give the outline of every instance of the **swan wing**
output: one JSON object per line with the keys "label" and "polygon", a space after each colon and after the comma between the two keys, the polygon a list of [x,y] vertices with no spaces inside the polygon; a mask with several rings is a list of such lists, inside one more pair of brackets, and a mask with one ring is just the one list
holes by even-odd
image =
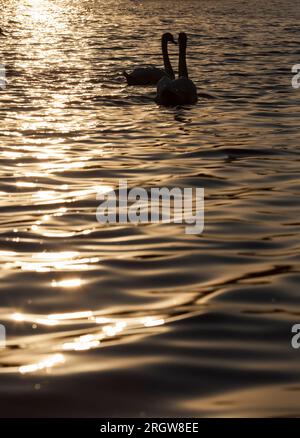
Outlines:
{"label": "swan wing", "polygon": [[154,67],[141,67],[134,69],[132,73],[128,74],[125,74],[126,77],[129,84],[136,85],[142,85],[157,84],[158,82],[165,74],[164,70]]}
{"label": "swan wing", "polygon": [[179,78],[179,79],[162,83],[164,85],[160,87],[157,101],[164,105],[179,105],[192,104],[197,102],[197,90],[193,82],[186,78]]}

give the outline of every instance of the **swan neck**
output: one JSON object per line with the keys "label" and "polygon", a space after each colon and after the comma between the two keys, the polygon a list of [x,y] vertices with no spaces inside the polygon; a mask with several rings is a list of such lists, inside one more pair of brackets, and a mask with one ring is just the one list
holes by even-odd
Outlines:
{"label": "swan neck", "polygon": [[175,78],[174,72],[171,64],[168,52],[168,42],[167,40],[163,38],[162,41],[162,52],[163,56],[164,66],[165,71],[170,78],[173,79]]}
{"label": "swan neck", "polygon": [[179,77],[183,77],[188,78],[188,72],[186,60],[186,48],[187,46],[185,41],[179,44]]}

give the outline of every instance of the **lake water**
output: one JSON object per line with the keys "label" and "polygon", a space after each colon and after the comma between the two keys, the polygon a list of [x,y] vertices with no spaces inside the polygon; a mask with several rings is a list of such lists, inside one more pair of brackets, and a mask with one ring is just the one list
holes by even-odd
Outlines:
{"label": "lake water", "polygon": [[[9,85],[0,92],[1,155],[0,160],[0,238],[1,284],[0,321],[7,330],[7,348],[0,351],[1,416],[300,416],[300,351],[291,348],[291,325],[300,322],[300,239],[300,142],[300,91],[291,87],[291,67],[300,62],[300,2],[240,0],[131,1],[123,0],[0,0],[1,22],[6,37],[0,37],[0,62],[5,65]],[[205,231],[198,235],[185,235],[183,224],[101,225],[96,221],[97,191],[117,185],[120,178],[128,180],[129,187],[203,187],[205,191]],[[160,36],[164,31],[185,31],[189,34],[188,61],[190,76],[199,88],[200,100],[194,107],[160,109],[154,102],[155,89],[127,87],[121,72],[142,64],[161,65]],[[177,62],[176,46],[169,47],[175,67]]]}

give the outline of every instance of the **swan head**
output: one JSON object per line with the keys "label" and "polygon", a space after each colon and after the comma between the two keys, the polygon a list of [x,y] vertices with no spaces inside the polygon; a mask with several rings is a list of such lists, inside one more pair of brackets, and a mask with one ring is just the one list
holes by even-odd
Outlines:
{"label": "swan head", "polygon": [[167,43],[170,42],[176,45],[177,43],[177,41],[176,41],[171,33],[167,32],[162,35],[162,41]]}
{"label": "swan head", "polygon": [[182,33],[179,33],[178,39],[179,45],[186,46],[187,44],[187,34],[184,32],[180,32]]}

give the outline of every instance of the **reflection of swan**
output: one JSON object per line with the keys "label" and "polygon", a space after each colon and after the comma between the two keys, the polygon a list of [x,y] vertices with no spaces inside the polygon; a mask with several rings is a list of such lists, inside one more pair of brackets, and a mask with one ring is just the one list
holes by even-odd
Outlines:
{"label": "reflection of swan", "polygon": [[160,79],[166,75],[173,79],[175,78],[173,70],[170,61],[168,53],[168,42],[176,43],[172,34],[170,33],[164,33],[161,40],[163,58],[164,62],[164,70],[156,67],[137,68],[129,75],[125,70],[123,73],[127,80],[128,85],[156,85]]}
{"label": "reflection of swan", "polygon": [[157,91],[156,102],[162,105],[168,106],[172,106],[189,104],[193,104],[197,102],[197,91],[196,87],[192,81],[188,77],[188,72],[187,68],[186,59],[187,35],[184,33],[180,33],[178,41],[179,43],[179,78],[171,80],[167,78],[163,78],[157,85]]}

